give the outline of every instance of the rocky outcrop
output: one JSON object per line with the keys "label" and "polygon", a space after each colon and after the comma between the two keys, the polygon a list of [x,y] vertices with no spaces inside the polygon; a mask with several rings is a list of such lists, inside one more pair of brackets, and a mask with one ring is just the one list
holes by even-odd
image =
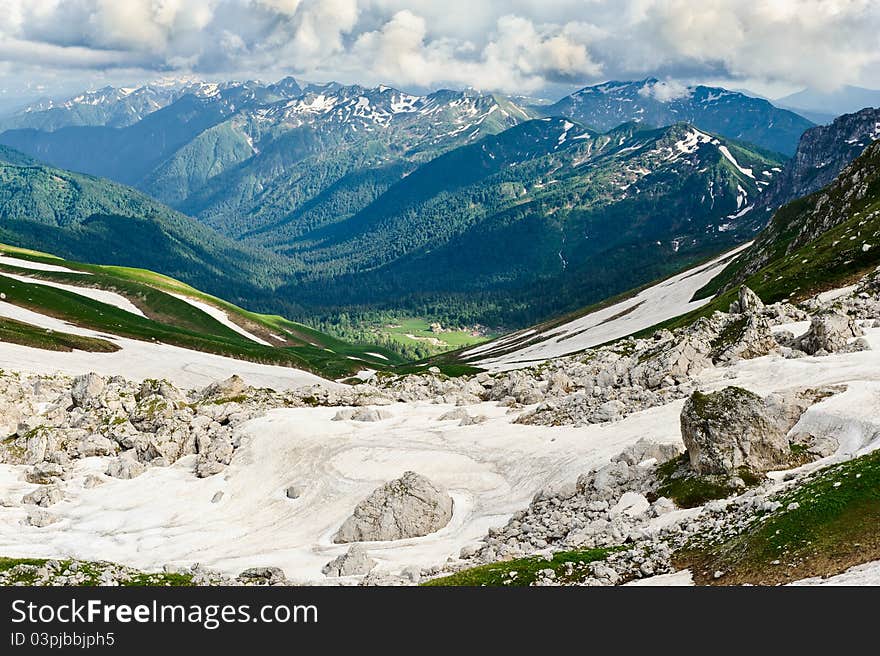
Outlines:
{"label": "rocky outcrop", "polygon": [[795,341],[795,347],[810,355],[834,353],[846,351],[849,347],[850,341],[865,334],[852,318],[840,313],[831,311],[812,317],[810,329]]}
{"label": "rocky outcrop", "polygon": [[443,528],[451,520],[453,509],[453,500],[443,488],[435,485],[425,477],[413,472],[406,472],[403,476],[380,487],[356,507],[352,516],[345,521],[332,540],[337,543],[397,540],[424,536]]}
{"label": "rocky outcrop", "polygon": [[738,299],[732,303],[729,309],[729,314],[754,314],[763,310],[765,306],[761,299],[756,293],[746,286],[742,285],[739,290]]}
{"label": "rocky outcrop", "polygon": [[343,554],[329,562],[322,569],[322,573],[329,577],[355,576],[366,575],[377,565],[376,561],[371,558],[364,547],[359,544],[353,544],[344,555]]}
{"label": "rocky outcrop", "polygon": [[721,475],[736,476],[742,467],[752,472],[763,472],[784,467],[791,462],[792,454],[788,434],[809,405],[831,392],[806,391],[784,395],[773,394],[763,398],[743,388],[728,387],[710,394],[695,392],[686,402],[681,413],[681,431],[692,470],[699,475]]}

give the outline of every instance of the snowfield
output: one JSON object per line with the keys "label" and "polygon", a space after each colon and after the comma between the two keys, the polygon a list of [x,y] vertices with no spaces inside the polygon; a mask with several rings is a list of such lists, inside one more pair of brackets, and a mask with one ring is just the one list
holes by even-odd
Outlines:
{"label": "snowfield", "polygon": [[265,346],[274,346],[254,335],[230,320],[228,314],[224,311],[210,304],[197,300],[185,295],[168,292],[171,295],[195,307],[246,338],[250,340]]}
{"label": "snowfield", "polygon": [[549,359],[575,353],[639,331],[703,306],[712,299],[691,301],[694,294],[716,276],[733,258],[751,244],[743,245],[705,264],[672,277],[644,290],[633,297],[540,333],[530,330],[514,334],[467,350],[461,355],[468,363],[493,371],[502,371],[535,365]]}
{"label": "snowfield", "polygon": [[332,384],[313,374],[292,368],[254,363],[159,343],[135,340],[108,335],[86,329],[4,302],[0,300],[0,316],[21,321],[47,329],[83,336],[101,338],[118,345],[121,349],[114,353],[93,353],[81,351],[57,352],[0,342],[0,361],[3,369],[33,373],[78,375],[92,371],[107,376],[119,375],[131,379],[164,378],[181,387],[200,387],[225,379],[236,373],[250,385],[281,390],[319,383]]}
{"label": "snowfield", "polygon": [[127,298],[119,294],[105,290],[66,284],[3,272],[0,272],[0,276],[4,276],[25,283],[43,285],[74,293],[118,308],[141,317],[145,317],[144,313]]}
{"label": "snowfield", "polygon": [[[63,483],[68,498],[50,509],[63,519],[42,529],[20,524],[26,513],[21,507],[0,508],[0,553],[16,556],[104,559],[155,571],[167,563],[186,566],[195,562],[232,574],[260,565],[281,567],[290,580],[300,583],[348,583],[321,575],[322,566],[348,549],[330,542],[333,534],[361,500],[382,484],[411,469],[448,488],[456,502],[452,522],[438,533],[411,540],[366,543],[367,551],[379,562],[378,571],[396,573],[411,565],[427,567],[441,563],[484,535],[489,527],[505,524],[512,513],[525,507],[539,488],[573,482],[580,474],[604,463],[642,437],[665,443],[680,443],[679,420],[682,400],[627,416],[621,421],[578,428],[516,425],[505,407],[486,402],[470,409],[489,418],[485,424],[461,427],[455,422],[438,419],[453,406],[417,403],[384,406],[392,417],[375,423],[332,421],[336,408],[279,409],[244,424],[238,432],[243,444],[224,473],[201,480],[192,475],[192,456],[166,468],[155,467],[131,481],[110,479],[94,490],[81,487],[84,475],[105,471],[105,458],[79,460],[73,477]],[[880,447],[880,328],[866,330],[873,351],[789,360],[772,355],[705,372],[699,381],[706,390],[737,384],[762,393],[808,384],[845,383],[848,390],[809,408],[794,430],[840,439],[839,453],[807,467],[817,467]],[[24,467],[0,464],[0,497],[19,497],[36,487],[23,481]],[[688,584],[688,573],[651,581],[663,585]],[[295,483],[305,489],[300,499],[287,499],[284,490]],[[223,491],[222,499],[212,504],[215,493]]]}
{"label": "snowfield", "polygon": [[0,254],[0,264],[26,269],[42,271],[55,272],[70,273],[82,275],[92,275],[87,272],[73,270],[59,265],[53,265],[31,261]]}

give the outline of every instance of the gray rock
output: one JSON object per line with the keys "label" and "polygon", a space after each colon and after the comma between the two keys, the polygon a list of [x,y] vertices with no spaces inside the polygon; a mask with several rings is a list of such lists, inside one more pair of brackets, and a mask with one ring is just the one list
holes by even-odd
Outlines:
{"label": "gray rock", "polygon": [[673,444],[662,444],[643,438],[634,444],[628,447],[620,454],[611,460],[614,462],[624,462],[631,466],[637,465],[645,461],[653,459],[657,464],[661,464],[678,456],[682,453],[682,449],[679,445]]}
{"label": "gray rock", "polygon": [[387,483],[375,491],[355,508],[353,515],[345,521],[332,540],[337,543],[396,540],[424,536],[443,528],[451,519],[453,511],[453,500],[443,488],[435,485],[426,478],[413,472],[406,472],[401,478]]}
{"label": "gray rock", "polygon": [[29,482],[44,485],[51,483],[62,477],[64,472],[60,464],[49,462],[39,462],[26,474],[26,480]]}
{"label": "gray rock", "polygon": [[364,547],[359,544],[353,544],[346,553],[327,563],[322,569],[322,573],[329,577],[353,576],[364,575],[368,574],[376,565],[376,561],[371,558]]}
{"label": "gray rock", "polygon": [[105,473],[109,476],[120,479],[132,479],[137,477],[146,471],[146,465],[138,461],[136,455],[131,451],[126,451],[118,457],[112,460],[109,464]]}
{"label": "gray rock", "polygon": [[764,304],[760,298],[756,293],[746,286],[742,285],[739,290],[738,299],[731,304],[729,311],[732,314],[750,314],[759,312],[765,308]]}
{"label": "gray rock", "polygon": [[739,387],[728,387],[712,394],[694,393],[685,404],[681,414],[681,431],[692,469],[699,474],[735,474],[741,466],[756,472],[763,472],[786,465],[791,460],[791,450],[787,434],[813,400],[794,395],[786,397],[771,395],[764,399],[753,393]]}
{"label": "gray rock", "polygon": [[29,513],[25,520],[25,523],[31,526],[41,528],[55,523],[60,521],[60,517],[46,511],[36,509],[29,512]]}
{"label": "gray rock", "polygon": [[211,500],[211,503],[217,503],[221,501],[224,495],[224,491],[217,491],[213,496]]}
{"label": "gray rock", "polygon": [[205,388],[202,393],[203,398],[208,399],[220,399],[237,397],[243,395],[247,389],[247,385],[242,378],[235,374],[223,381],[213,383]]}
{"label": "gray rock", "polygon": [[87,489],[91,489],[99,486],[104,484],[106,482],[100,477],[92,474],[88,474],[85,478],[83,482],[83,487]]}
{"label": "gray rock", "polygon": [[391,418],[393,415],[388,411],[375,408],[361,408],[354,413],[351,418],[353,421],[364,422],[376,422]]}
{"label": "gray rock", "polygon": [[478,415],[472,416],[468,415],[461,419],[459,426],[468,426],[482,424],[489,420],[485,415]]}
{"label": "gray rock", "polygon": [[241,572],[238,577],[238,581],[249,584],[260,584],[269,585],[284,582],[286,579],[285,573],[280,568],[274,567],[254,567]]}
{"label": "gray rock", "polygon": [[102,395],[106,386],[106,382],[104,378],[94,372],[75,377],[71,389],[71,396],[75,406],[85,408],[99,404]]}
{"label": "gray rock", "polygon": [[225,465],[220,462],[202,457],[201,456],[196,465],[195,472],[198,478],[205,478],[216,475],[225,470]]}
{"label": "gray rock", "polygon": [[42,507],[47,507],[55,504],[63,500],[64,496],[62,489],[55,485],[50,485],[46,486],[42,486],[22,497],[22,504],[36,505]]}
{"label": "gray rock", "polygon": [[863,335],[862,330],[854,320],[845,315],[834,311],[812,316],[810,329],[802,336],[797,339],[796,346],[799,350],[811,355],[817,355],[823,351],[827,353],[836,353],[846,350],[850,340]]}
{"label": "gray rock", "polygon": [[285,490],[285,496],[290,499],[296,499],[303,495],[304,490],[303,486],[296,484],[288,486]]}
{"label": "gray rock", "polygon": [[117,450],[117,443],[99,434],[92,434],[78,444],[78,451],[81,457],[103,456],[107,456],[115,454]]}
{"label": "gray rock", "polygon": [[464,420],[470,416],[466,408],[462,407],[457,407],[455,409],[445,413],[438,418],[438,421],[459,421]]}

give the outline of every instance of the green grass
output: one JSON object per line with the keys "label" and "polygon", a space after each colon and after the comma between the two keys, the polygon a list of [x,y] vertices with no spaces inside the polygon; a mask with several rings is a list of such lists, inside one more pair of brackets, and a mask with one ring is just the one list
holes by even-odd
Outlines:
{"label": "green grass", "polygon": [[[554,570],[557,581],[573,583],[584,579],[588,573],[586,565],[603,560],[618,548],[603,548],[599,549],[567,551],[554,554],[551,560],[541,557],[530,557],[488,564],[464,570],[451,575],[426,581],[423,585],[447,587],[454,586],[465,587],[486,586],[524,587],[529,585],[537,580],[540,571],[550,569]],[[568,563],[572,566],[569,574]]]}
{"label": "green grass", "polygon": [[695,568],[695,574],[702,576],[709,571],[723,571],[727,574],[719,582],[745,582],[771,584],[799,578],[837,574],[852,566],[880,558],[880,463],[880,450],[859,458],[824,469],[805,483],[780,495],[777,499],[783,506],[759,525],[724,543],[703,548],[690,548],[678,556],[678,560]]}
{"label": "green grass", "polygon": [[108,353],[118,351],[118,346],[106,340],[76,335],[44,329],[27,323],[5,318],[0,318],[0,341],[25,346],[47,350],[67,352],[74,350]]}
{"label": "green grass", "polygon": [[[192,576],[188,574],[159,572],[155,573],[137,572],[126,578],[120,580],[121,585],[129,587],[160,586],[194,586]],[[49,559],[16,558],[0,557],[0,573],[7,574],[21,565],[25,566],[22,570],[14,573],[11,579],[7,580],[7,585],[21,584],[26,585],[34,585],[37,581],[37,577],[32,568],[39,568],[45,566]],[[113,564],[104,562],[77,561],[78,573],[84,575],[83,587],[100,586],[102,573]],[[68,560],[58,560],[59,566],[54,571],[54,576],[68,576],[75,573],[70,569],[74,561]]]}
{"label": "green grass", "polygon": [[471,332],[462,330],[443,332],[432,332],[429,322],[421,318],[405,318],[392,323],[371,328],[378,335],[383,335],[400,344],[409,346],[418,345],[429,348],[438,353],[479,344],[491,339],[493,335],[481,336],[475,336]]}
{"label": "green grass", "polygon": [[[49,255],[0,244],[0,251],[18,258],[62,266],[91,274],[40,271],[0,264],[0,290],[16,305],[97,331],[144,341],[155,341],[255,362],[300,368],[330,378],[346,378],[364,368],[389,369],[402,362],[402,358],[390,350],[377,346],[348,343],[279,316],[253,313],[199,291],[174,279],[145,270],[122,267],[91,265],[66,261]],[[3,276],[5,272],[76,286],[84,285],[117,293],[127,298],[145,314],[145,318],[68,291],[34,283],[25,283]],[[281,336],[285,341],[271,347],[253,342],[189,303],[170,294],[183,294],[212,305],[226,312],[230,319],[273,344],[270,334]],[[9,326],[10,341],[60,350],[66,348],[62,339],[37,339],[37,335],[21,326]],[[86,350],[98,350],[101,344],[77,341]]]}
{"label": "green grass", "polygon": [[[732,485],[726,476],[699,476],[689,471],[689,460],[687,452],[658,466],[656,472],[660,483],[655,494],[672,499],[679,508],[693,508],[714,500],[726,498],[743,490]],[[737,473],[747,487],[752,487],[760,483],[762,478],[743,466]]]}

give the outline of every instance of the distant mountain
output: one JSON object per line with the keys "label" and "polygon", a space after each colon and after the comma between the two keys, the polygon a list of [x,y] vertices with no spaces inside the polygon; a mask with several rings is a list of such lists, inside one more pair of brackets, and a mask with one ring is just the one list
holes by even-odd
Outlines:
{"label": "distant mountain", "polygon": [[661,130],[630,123],[602,135],[565,119],[533,120],[444,154],[424,164],[392,186],[348,220],[327,224],[298,236],[279,227],[274,233],[258,235],[254,243],[271,246],[294,261],[294,282],[277,293],[294,295],[307,306],[321,308],[330,301],[342,307],[432,307],[456,320],[476,320],[493,325],[522,324],[601,299],[656,278],[751,237],[762,225],[750,212],[758,196],[779,169],[780,160],[681,123]]}
{"label": "distant mountain", "polygon": [[859,156],[869,146],[880,138],[880,109],[866,109],[857,113],[844,115],[836,119],[829,125],[815,127],[804,133],[794,157],[786,164],[782,173],[773,180],[756,207],[756,212],[774,211],[787,203],[817,191],[834,181],[843,169]]}
{"label": "distant mountain", "polygon": [[565,116],[603,132],[625,122],[634,121],[653,126],[665,126],[680,122],[688,122],[703,130],[729,138],[741,140],[787,155],[793,154],[802,133],[814,123],[790,111],[777,108],[768,101],[725,89],[702,86],[687,87],[651,78],[635,82],[610,82],[585,88],[548,107],[534,108],[547,116]]}
{"label": "distant mountain", "polygon": [[206,97],[216,94],[220,88],[218,84],[186,80],[164,80],[137,87],[105,87],[96,91],[85,92],[74,97],[59,101],[48,99],[28,104],[11,115],[0,118],[0,131],[12,129],[33,129],[51,132],[65,127],[84,126],[125,127],[138,122],[150,114],[168,105],[187,94]]}
{"label": "distant mountain", "polygon": [[61,128],[55,131],[12,130],[2,133],[1,142],[55,166],[110,178],[135,187],[229,234],[242,235],[280,221],[290,224],[301,220],[308,227],[350,216],[422,162],[443,152],[530,119],[533,115],[506,98],[474,92],[441,90],[425,96],[416,96],[383,86],[371,89],[334,83],[301,87],[291,77],[274,85],[246,83],[216,87],[212,93],[188,94],[130,126],[119,129],[102,126]]}
{"label": "distant mountain", "polygon": [[265,307],[272,295],[266,290],[280,282],[284,263],[268,253],[233,242],[187,216],[178,213],[139,192],[109,181],[42,165],[7,148],[0,148],[0,241],[25,247],[50,250],[65,257],[105,264],[122,264],[152,269],[181,279],[236,302]]}
{"label": "distant mountain", "polygon": [[799,92],[778,99],[774,102],[780,106],[828,116],[832,118],[844,114],[855,113],[866,108],[880,108],[880,90],[876,90],[847,85],[831,92],[825,92],[813,89],[805,89]]}

